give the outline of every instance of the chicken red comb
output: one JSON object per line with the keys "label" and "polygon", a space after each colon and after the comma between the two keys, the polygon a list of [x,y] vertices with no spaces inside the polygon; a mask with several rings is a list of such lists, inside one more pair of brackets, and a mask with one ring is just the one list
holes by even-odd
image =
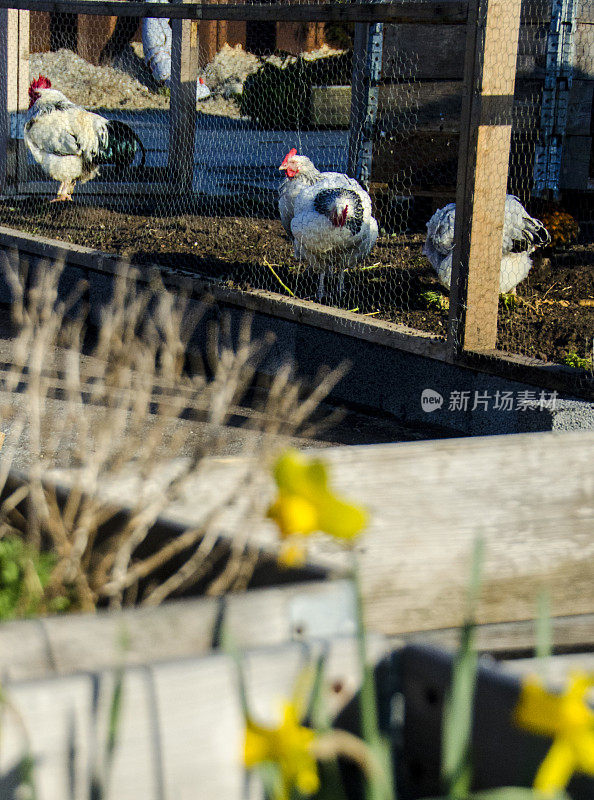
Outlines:
{"label": "chicken red comb", "polygon": [[298,154],[296,148],[292,148],[286,156],[280,166],[282,168],[286,166],[290,158]]}
{"label": "chicken red comb", "polygon": [[199,83],[202,85],[204,85],[204,83],[205,83],[203,78],[201,76],[199,79]]}
{"label": "chicken red comb", "polygon": [[32,81],[29,88],[29,95],[30,97],[39,89],[51,88],[51,81],[44,76],[40,75],[36,80]]}

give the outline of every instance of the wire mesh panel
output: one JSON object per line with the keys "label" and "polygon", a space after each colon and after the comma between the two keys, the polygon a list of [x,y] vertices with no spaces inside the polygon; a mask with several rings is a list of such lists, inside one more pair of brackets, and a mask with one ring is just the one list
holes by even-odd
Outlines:
{"label": "wire mesh panel", "polygon": [[[496,349],[524,356],[530,361],[554,361],[592,371],[593,317],[590,304],[594,291],[592,264],[592,203],[590,171],[593,62],[584,68],[584,55],[577,56],[576,40],[582,25],[590,54],[594,45],[591,26],[582,22],[586,7],[570,2],[546,2],[525,0],[520,4],[507,0],[497,4],[498,14],[490,17],[491,11],[479,11],[479,40],[473,77],[475,96],[480,96],[481,116],[468,150],[468,163],[477,171],[469,183],[468,208],[460,235],[460,255],[470,261],[467,277],[462,266],[456,289],[460,303],[462,327],[452,327],[452,334],[465,348],[484,352]],[[576,151],[587,152],[587,167],[575,160]],[[518,23],[516,41],[510,33],[511,19]],[[578,72],[582,80],[573,83]],[[467,289],[459,286],[467,279]]]}
{"label": "wire mesh panel", "polygon": [[533,358],[559,362],[591,370],[594,328],[593,211],[591,173],[591,144],[592,90],[594,86],[594,31],[584,21],[586,5],[570,0],[539,1],[525,6],[532,20],[521,27],[515,92],[508,192],[518,197],[529,214],[545,226],[548,236],[546,243],[532,222],[523,222],[524,236],[536,238],[528,242],[529,274],[517,286],[517,295],[502,297],[499,306],[498,347]]}
{"label": "wire mesh panel", "polygon": [[[398,323],[454,341],[457,347],[484,351],[496,348],[537,359],[587,366],[593,342],[591,122],[594,76],[594,30],[586,0],[493,0],[469,5],[478,12],[475,43],[462,16],[396,23],[323,21],[300,10],[294,19],[273,19],[288,2],[272,4],[269,17],[231,14],[197,21],[173,15],[109,17],[75,12],[4,10],[3,56],[18,81],[9,94],[10,134],[1,221],[4,225],[151,263],[187,270],[239,289],[264,289]],[[455,201],[464,200],[458,235],[467,252],[455,251]],[[471,81],[476,102],[464,118],[464,80]],[[74,151],[89,139],[91,150],[76,160]],[[59,105],[52,116],[43,97]],[[100,117],[72,110],[69,101]],[[290,154],[310,160],[292,163]],[[410,9],[428,4],[411,0]]]}

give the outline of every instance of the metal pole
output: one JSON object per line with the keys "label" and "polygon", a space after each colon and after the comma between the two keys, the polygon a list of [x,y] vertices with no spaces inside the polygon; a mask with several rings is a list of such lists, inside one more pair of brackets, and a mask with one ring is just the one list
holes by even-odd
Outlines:
{"label": "metal pole", "polygon": [[356,25],[354,47],[349,152],[347,172],[368,188],[371,175],[372,167],[374,130],[377,117],[383,48],[383,23],[361,23]]}
{"label": "metal pole", "polygon": [[545,81],[542,98],[540,139],[536,147],[534,167],[534,195],[558,198],[564,140],[567,125],[569,98],[572,83],[575,48],[575,37],[577,1],[573,0],[553,0],[551,21],[547,39],[547,52]]}

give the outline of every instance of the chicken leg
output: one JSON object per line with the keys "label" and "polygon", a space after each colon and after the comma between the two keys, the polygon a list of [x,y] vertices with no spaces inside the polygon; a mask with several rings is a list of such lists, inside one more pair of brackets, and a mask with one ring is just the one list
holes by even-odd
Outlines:
{"label": "chicken leg", "polygon": [[52,203],[59,202],[72,201],[72,197],[71,194],[74,188],[76,182],[74,181],[68,182],[64,181],[59,186],[56,198],[51,200]]}

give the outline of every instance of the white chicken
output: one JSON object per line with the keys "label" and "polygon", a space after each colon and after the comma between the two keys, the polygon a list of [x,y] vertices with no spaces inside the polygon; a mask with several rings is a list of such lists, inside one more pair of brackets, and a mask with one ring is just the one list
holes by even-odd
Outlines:
{"label": "white chicken", "polygon": [[[532,266],[531,255],[537,247],[545,246],[550,240],[549,233],[540,221],[529,216],[517,197],[507,194],[505,204],[499,291],[503,295],[515,290],[518,283],[526,278]],[[435,212],[427,224],[427,237],[422,251],[427,257],[435,270],[440,281],[446,288],[450,289],[452,266],[452,258],[454,243],[455,203],[451,203]]]}
{"label": "white chicken", "polygon": [[378,237],[378,224],[372,215],[371,198],[357,181],[342,173],[319,172],[307,156],[298,155],[296,149],[291,149],[279,167],[286,175],[280,189],[279,208],[282,224],[293,240],[295,258],[305,261],[320,274],[317,296],[318,302],[323,298],[325,275],[328,269],[339,270],[339,296],[343,295],[344,269],[355,265],[369,254]]}
{"label": "white chicken", "polygon": [[52,202],[72,200],[71,194],[77,181],[84,183],[97,176],[101,164],[111,164],[126,166],[132,163],[138,150],[142,153],[141,167],[145,160],[145,150],[142,142],[130,126],[118,121],[111,121],[74,104],[61,92],[51,88],[51,82],[42,75],[29,86],[30,116],[24,127],[24,140],[33,157],[52,178],[60,182],[57,196]]}

